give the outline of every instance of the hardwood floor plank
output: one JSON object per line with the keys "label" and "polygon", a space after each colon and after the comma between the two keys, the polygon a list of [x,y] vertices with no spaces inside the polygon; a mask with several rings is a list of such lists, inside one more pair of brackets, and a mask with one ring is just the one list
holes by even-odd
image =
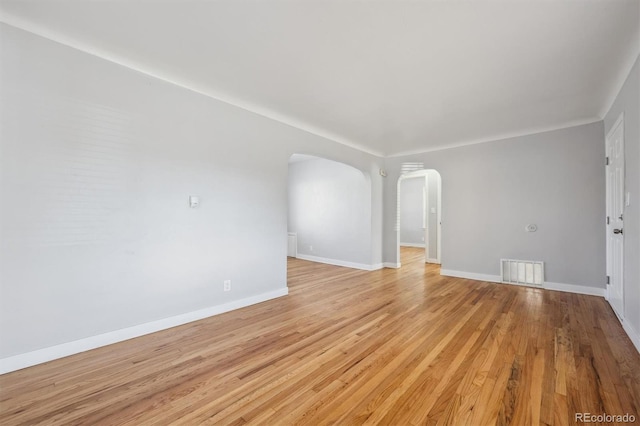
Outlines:
{"label": "hardwood floor plank", "polygon": [[216,424],[233,425],[414,424],[453,425],[528,424],[575,425],[575,412],[640,415],[640,357],[603,298],[439,276],[439,266],[424,263],[424,249],[402,248],[402,268],[368,272],[292,259],[288,261],[289,296],[0,376],[0,425],[95,425]]}

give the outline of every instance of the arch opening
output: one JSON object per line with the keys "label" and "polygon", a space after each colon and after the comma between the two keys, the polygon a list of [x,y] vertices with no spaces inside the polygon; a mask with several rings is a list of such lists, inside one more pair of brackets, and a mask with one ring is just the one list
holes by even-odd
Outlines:
{"label": "arch opening", "polygon": [[293,154],[289,160],[288,187],[288,216],[287,221],[288,243],[287,256],[300,259],[361,269],[371,269],[371,181],[364,172],[348,164],[306,154]]}

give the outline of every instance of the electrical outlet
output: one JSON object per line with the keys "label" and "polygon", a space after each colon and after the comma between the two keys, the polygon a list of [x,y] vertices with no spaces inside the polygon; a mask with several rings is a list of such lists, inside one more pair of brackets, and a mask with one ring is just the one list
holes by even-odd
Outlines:
{"label": "electrical outlet", "polygon": [[309,251],[313,251],[313,247],[311,244],[309,247]]}
{"label": "electrical outlet", "polygon": [[226,292],[231,290],[231,280],[225,280],[224,283],[224,291]]}

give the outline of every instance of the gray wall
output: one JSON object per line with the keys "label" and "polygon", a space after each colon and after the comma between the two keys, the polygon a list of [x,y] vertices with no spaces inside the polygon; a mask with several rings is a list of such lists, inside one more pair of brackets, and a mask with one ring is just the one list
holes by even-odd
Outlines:
{"label": "gray wall", "polygon": [[[3,24],[1,25],[0,114],[3,120],[0,135],[0,358],[22,353],[283,289],[286,285],[287,212],[287,178],[289,158],[294,152],[320,156],[353,165],[367,176],[371,187],[371,230],[379,229],[371,239],[370,263],[381,263],[382,179],[378,172],[381,159],[215,100]],[[202,197],[199,209],[189,209],[187,199],[192,194]],[[222,292],[224,279],[232,279],[232,292]]]}
{"label": "gray wall", "polygon": [[[442,179],[442,269],[499,276],[499,258],[545,260],[546,280],[550,282],[605,288],[605,251],[603,222],[605,213],[604,197],[605,193],[603,153],[603,123],[599,122],[555,131],[428,153],[385,159],[388,176],[385,183],[385,238],[384,257],[386,262],[397,262],[395,235],[397,184],[402,162],[423,162],[426,168],[439,171]],[[530,223],[538,224],[538,232],[525,233],[525,226]]]}
{"label": "gray wall", "polygon": [[423,193],[426,181],[425,177],[418,177],[414,178],[401,179],[400,202],[400,245],[425,245],[424,212],[424,197]]}
{"label": "gray wall", "polygon": [[[441,172],[443,191],[443,269],[498,275],[498,259],[508,257],[546,261],[546,281],[604,288],[605,266],[604,221],[604,134],[623,109],[626,115],[627,187],[632,197],[626,227],[626,316],[640,329],[638,281],[640,217],[638,210],[639,190],[638,63],[603,123],[417,155],[383,160],[5,25],[0,24],[0,114],[0,358],[278,290],[286,287],[287,178],[289,157],[294,153],[315,155],[347,164],[361,170],[370,186],[369,263],[397,262],[396,232],[397,182],[402,161],[420,161]],[[192,193],[201,196],[201,208],[188,209],[187,199]],[[225,278],[234,281],[231,293],[221,291]],[[523,232],[527,223],[537,223],[538,233]],[[389,176],[383,179],[377,172],[384,165]]]}
{"label": "gray wall", "polygon": [[370,266],[371,229],[371,192],[369,183],[361,171],[341,163],[322,159],[293,162],[289,167],[289,202],[288,231],[297,233],[298,255],[309,255],[329,259],[357,263]]}
{"label": "gray wall", "polygon": [[625,320],[629,322],[635,331],[636,335],[640,335],[640,104],[640,59],[637,59],[627,79],[604,120],[604,135],[606,135],[620,115],[624,111],[625,161],[625,190],[630,193],[630,205],[625,208],[624,233],[624,287],[625,301],[624,312]]}

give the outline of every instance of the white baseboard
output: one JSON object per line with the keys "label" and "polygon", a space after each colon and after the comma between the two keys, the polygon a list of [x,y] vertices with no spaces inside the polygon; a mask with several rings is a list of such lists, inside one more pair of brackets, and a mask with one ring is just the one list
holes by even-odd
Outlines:
{"label": "white baseboard", "polygon": [[386,268],[390,268],[397,269],[401,267],[401,263],[397,262],[399,263],[388,262],[384,262],[383,265]]}
{"label": "white baseboard", "polygon": [[66,343],[0,359],[0,374],[3,374],[93,349],[149,334],[209,317],[284,296],[288,294],[288,287],[280,289],[219,305],[171,317],[97,335]]}
{"label": "white baseboard", "polygon": [[405,247],[412,247],[421,248],[425,248],[425,244],[423,243],[408,243],[400,242],[400,246]]}
{"label": "white baseboard", "polygon": [[638,352],[640,352],[640,335],[633,327],[629,322],[630,321],[626,320],[621,322],[623,327],[623,328],[627,334],[634,345]]}
{"label": "white baseboard", "polygon": [[[566,292],[604,297],[605,293],[605,289],[569,284],[548,282],[544,282],[542,287],[527,286],[533,288],[540,288],[549,290]],[[480,274],[461,271],[449,270],[441,269],[441,275],[475,280],[513,285],[520,285],[518,284],[503,283],[500,276],[496,275]]]}
{"label": "white baseboard", "polygon": [[347,267],[357,269],[370,271],[380,269],[382,268],[382,264],[376,264],[372,265],[346,261],[315,256],[303,254],[298,253],[297,258],[299,259],[338,266]]}
{"label": "white baseboard", "polygon": [[566,292],[596,296],[605,297],[605,289],[599,288],[576,285],[572,284],[568,284],[548,282],[544,282],[543,288],[550,290]]}
{"label": "white baseboard", "polygon": [[481,281],[501,283],[501,277],[492,275],[474,273],[462,271],[449,270],[445,269],[441,269],[440,274],[446,276],[461,278],[476,280]]}
{"label": "white baseboard", "polygon": [[438,259],[431,258],[427,258],[425,259],[426,263],[440,264],[440,261],[439,263]]}

